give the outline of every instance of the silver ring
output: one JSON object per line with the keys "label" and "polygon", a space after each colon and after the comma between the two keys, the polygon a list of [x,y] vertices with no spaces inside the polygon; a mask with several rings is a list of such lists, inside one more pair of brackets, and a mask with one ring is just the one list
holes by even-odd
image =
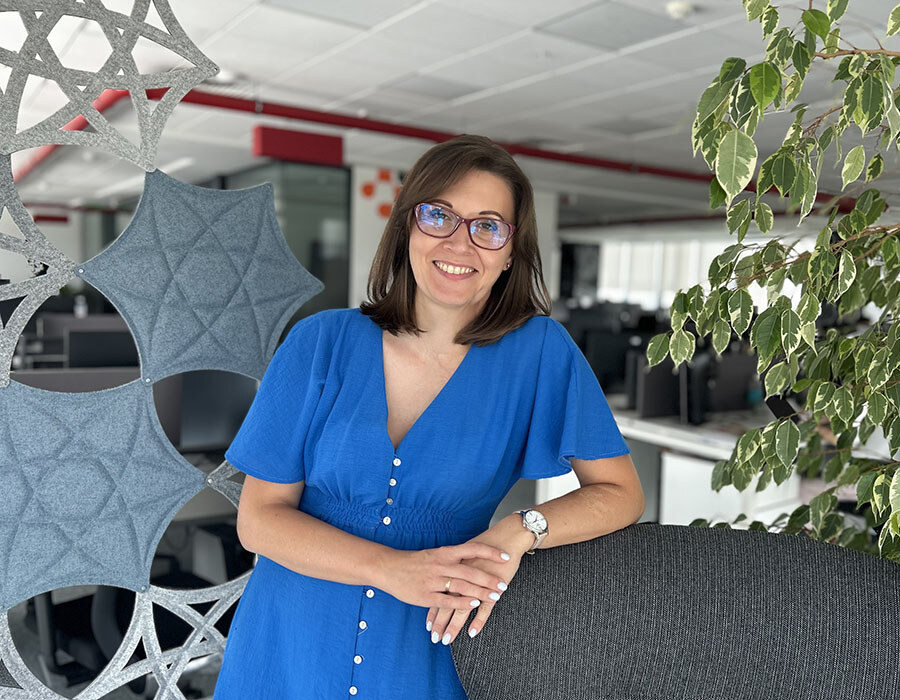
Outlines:
{"label": "silver ring", "polygon": [[452,579],[453,578],[450,578],[445,585],[445,592],[449,592]]}

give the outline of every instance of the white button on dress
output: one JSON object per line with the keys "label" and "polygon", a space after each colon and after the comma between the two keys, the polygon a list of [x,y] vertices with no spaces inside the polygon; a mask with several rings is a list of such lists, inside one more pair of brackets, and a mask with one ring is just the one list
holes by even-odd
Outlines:
{"label": "white button on dress", "polygon": [[349,691],[350,694],[352,695],[356,695],[357,693],[357,687],[355,686],[350,686]]}
{"label": "white button on dress", "polygon": [[365,620],[360,620],[359,625],[360,629],[365,629],[367,628],[367,624]]}
{"label": "white button on dress", "polygon": [[396,456],[393,461],[394,466],[400,466],[402,462],[401,462],[400,458],[396,458]]}
{"label": "white button on dress", "polygon": [[397,481],[395,478],[391,478],[389,482],[390,486],[396,486],[397,482]]}
{"label": "white button on dress", "polygon": [[366,596],[370,598],[372,598],[374,595],[374,590],[370,588],[366,590]]}
{"label": "white button on dress", "polygon": [[390,497],[389,496],[386,500],[386,503],[389,505],[393,504],[393,499]]}
{"label": "white button on dress", "polygon": [[390,516],[385,516],[382,521],[385,525],[389,525],[391,521],[391,520]]}
{"label": "white button on dress", "polygon": [[362,661],[363,660],[361,655],[355,655],[354,657],[354,661],[356,664],[360,664]]}

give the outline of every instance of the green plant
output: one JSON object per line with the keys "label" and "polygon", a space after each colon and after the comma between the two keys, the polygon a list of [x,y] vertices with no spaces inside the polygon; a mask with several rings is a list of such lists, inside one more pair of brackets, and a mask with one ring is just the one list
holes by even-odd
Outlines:
{"label": "green plant", "polygon": [[[671,355],[676,367],[692,359],[697,339],[710,335],[714,352],[721,354],[734,332],[749,335],[767,397],[787,391],[808,392],[799,424],[784,416],[741,436],[730,458],[715,463],[711,485],[717,491],[729,483],[743,491],[758,473],[758,490],[784,482],[794,470],[833,484],[806,504],[768,524],[751,522],[752,529],[777,529],[867,551],[900,562],[900,461],[854,457],[850,447],[867,441],[877,426],[882,426],[892,454],[900,447],[900,324],[894,323],[900,300],[900,223],[879,223],[887,205],[879,190],[866,186],[884,174],[885,161],[899,149],[900,113],[894,81],[900,53],[878,48],[842,47],[839,24],[850,0],[827,0],[823,8],[781,9],[798,15],[793,26],[781,27],[779,9],[768,0],[742,0],[749,21],[759,20],[766,45],[764,61],[749,67],[743,58],[727,57],[719,73],[700,98],[692,128],[692,144],[715,174],[710,186],[710,208],[725,207],[727,227],[738,239],[713,260],[708,272],[709,293],[699,284],[677,293],[670,307],[672,331],[653,337],[646,352],[650,366]],[[766,114],[785,111],[799,97],[805,78],[818,62],[837,62],[835,81],[846,83],[841,103],[805,122],[806,104],[799,102],[789,109],[796,115],[780,147],[759,163],[754,133]],[[807,217],[818,199],[829,200],[817,210],[828,218],[811,251],[801,251],[784,236],[772,236],[763,244],[743,243],[751,222],[767,237],[773,230],[774,215],[761,195],[774,188],[787,204],[786,213]],[[833,327],[818,335],[815,322],[825,301],[835,304],[840,316],[872,302],[884,312],[860,335],[846,336]],[[833,157],[833,167],[840,165],[845,196],[858,194],[850,212],[837,199],[817,194],[822,165]],[[856,485],[857,499],[868,527],[853,526],[837,509],[836,488]],[[755,282],[767,290],[768,307],[755,316],[748,286]],[[843,154],[841,140],[848,129],[859,128],[862,142]],[[887,17],[887,37],[900,31],[900,4]],[[823,445],[822,419],[827,419],[837,444]],[[797,286],[793,299],[782,292],[785,279]],[[882,528],[876,542],[869,528]],[[693,319],[696,335],[683,325]]]}

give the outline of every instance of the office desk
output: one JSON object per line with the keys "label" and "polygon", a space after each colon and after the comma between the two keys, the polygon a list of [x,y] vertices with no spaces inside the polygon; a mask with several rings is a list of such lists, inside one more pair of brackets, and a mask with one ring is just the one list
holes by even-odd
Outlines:
{"label": "office desk", "polygon": [[[632,451],[632,458],[641,480],[645,495],[646,507],[640,522],[658,522],[662,524],[688,524],[696,518],[733,521],[741,512],[747,516],[745,525],[755,519],[768,523],[784,512],[788,513],[803,503],[800,493],[801,477],[794,472],[782,485],[771,484],[762,492],[756,492],[757,476],[743,492],[730,485],[715,493],[710,487],[711,473],[716,461],[729,458],[738,439],[746,430],[765,425],[773,419],[771,411],[762,403],[752,410],[724,412],[709,415],[709,420],[700,426],[680,424],[677,416],[642,418],[633,410],[627,410],[625,394],[608,394],[607,399],[617,424]],[[539,480],[536,495],[538,504],[577,489],[580,483],[573,472],[562,476]]]}

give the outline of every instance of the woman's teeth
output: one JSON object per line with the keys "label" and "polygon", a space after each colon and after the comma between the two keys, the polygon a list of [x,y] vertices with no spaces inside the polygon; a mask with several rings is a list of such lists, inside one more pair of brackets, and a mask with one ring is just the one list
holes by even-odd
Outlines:
{"label": "woman's teeth", "polygon": [[453,266],[447,265],[436,260],[435,263],[441,270],[453,274],[463,274],[475,271],[473,268]]}

